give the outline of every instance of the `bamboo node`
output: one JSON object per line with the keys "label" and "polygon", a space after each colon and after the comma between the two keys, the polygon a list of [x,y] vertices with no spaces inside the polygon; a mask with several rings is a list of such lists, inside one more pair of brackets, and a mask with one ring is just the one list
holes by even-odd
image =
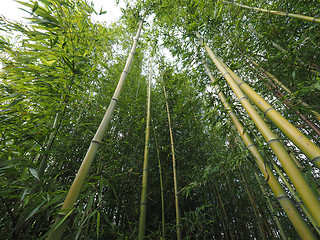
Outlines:
{"label": "bamboo node", "polygon": [[268,109],[264,112],[264,115],[268,116],[266,115],[268,111],[273,109],[274,111],[274,108],[272,107]]}
{"label": "bamboo node", "polygon": [[284,199],[289,197],[287,195],[283,195],[283,196],[276,197],[277,201],[278,200]]}
{"label": "bamboo node", "polygon": [[270,144],[270,143],[278,141],[279,143],[279,139],[275,138],[277,139],[272,139],[267,142],[267,144],[271,145]]}
{"label": "bamboo node", "polygon": [[90,142],[94,143],[101,144],[101,142],[97,140],[94,139]]}
{"label": "bamboo node", "polygon": [[316,163],[320,162],[320,156],[319,156],[315,157],[315,158],[311,160],[312,164],[316,165]]}
{"label": "bamboo node", "polygon": [[229,72],[227,72],[223,74],[223,77],[225,77],[225,75],[229,74]]}
{"label": "bamboo node", "polygon": [[113,100],[117,102],[118,104],[118,99],[114,98],[110,99]]}
{"label": "bamboo node", "polygon": [[248,144],[247,149],[251,149],[250,148],[255,146],[255,144],[253,143],[249,145]]}
{"label": "bamboo node", "polygon": [[240,86],[246,82],[242,82],[237,86],[242,87]]}
{"label": "bamboo node", "polygon": [[241,104],[242,99],[243,100],[248,98],[245,96],[243,98],[242,96],[239,100]]}

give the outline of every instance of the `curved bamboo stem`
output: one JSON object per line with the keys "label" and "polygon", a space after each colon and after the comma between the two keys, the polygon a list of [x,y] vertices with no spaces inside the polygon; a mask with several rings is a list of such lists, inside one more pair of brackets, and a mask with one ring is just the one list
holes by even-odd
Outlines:
{"label": "curved bamboo stem", "polygon": [[164,84],[163,82],[163,84],[164,96],[166,104],[166,108],[168,117],[168,123],[170,136],[171,144],[172,159],[173,167],[174,186],[175,198],[176,218],[176,225],[177,235],[177,239],[180,240],[182,239],[181,232],[180,221],[180,217],[179,198],[178,194],[179,195],[177,179],[176,166],[175,155],[173,137],[171,123],[170,113],[169,108],[166,91]]}
{"label": "curved bamboo stem", "polygon": [[143,171],[142,188],[140,210],[139,230],[138,237],[139,240],[143,240],[145,236],[146,214],[147,208],[146,210],[147,198],[147,194],[148,172],[148,168],[149,152],[150,130],[150,117],[151,95],[151,87],[152,65],[152,57],[150,61],[149,74],[148,88],[147,97],[147,109],[146,126],[145,145],[144,158]]}
{"label": "curved bamboo stem", "polygon": [[[265,165],[264,160],[258,150],[258,149],[252,141],[249,135],[240,122],[237,116],[228,103],[224,94],[220,90],[219,86],[215,83],[215,89],[223,105],[228,112],[230,117],[238,131],[245,144],[251,153],[254,157],[257,164],[260,170],[264,176],[266,181],[269,185],[272,191],[289,218],[299,235],[304,239],[314,239],[312,232],[304,221],[301,216],[284,191],[269,167]],[[216,81],[211,72],[207,64],[204,62],[204,66],[209,77],[214,84]]]}
{"label": "curved bamboo stem", "polygon": [[47,239],[50,240],[58,240],[62,237],[64,230],[66,226],[66,218],[71,212],[73,208],[75,202],[80,192],[81,188],[90,169],[93,160],[95,156],[104,134],[106,132],[116,105],[120,96],[126,77],[131,65],[142,27],[143,23],[143,19],[139,25],[139,27],[132,47],[125,66],[118,83],[117,87],[111,100],[107,110],[92,140],[76,176],[72,184],[64,202],[49,235]]}
{"label": "curved bamboo stem", "polygon": [[277,15],[290,17],[302,20],[311,21],[311,22],[320,23],[320,18],[307,16],[305,15],[299,14],[295,14],[287,12],[277,11],[273,10],[269,10],[255,7],[252,7],[245,5],[232,2],[224,1],[222,2],[226,3],[231,4],[244,8],[257,11],[268,13],[271,13]]}

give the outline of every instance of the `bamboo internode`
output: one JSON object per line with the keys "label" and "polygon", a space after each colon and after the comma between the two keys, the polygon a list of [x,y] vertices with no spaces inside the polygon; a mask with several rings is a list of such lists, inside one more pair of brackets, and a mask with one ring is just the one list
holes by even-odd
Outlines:
{"label": "bamboo internode", "polygon": [[215,84],[216,81],[211,72],[207,64],[204,62],[204,67],[215,88],[215,90],[233,122],[245,144],[250,151],[254,157],[257,164],[260,170],[264,176],[275,196],[284,210],[287,214],[294,227],[300,236],[304,239],[314,239],[312,232],[304,221],[299,213],[292,203],[272,172],[272,170],[266,165],[264,160],[259,151],[251,139],[249,135],[240,122],[237,116],[228,103],[224,94],[220,90],[219,85]]}

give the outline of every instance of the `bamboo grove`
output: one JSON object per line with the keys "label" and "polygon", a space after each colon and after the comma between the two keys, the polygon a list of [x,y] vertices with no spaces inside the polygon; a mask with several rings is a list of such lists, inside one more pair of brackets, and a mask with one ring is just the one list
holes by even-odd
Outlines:
{"label": "bamboo grove", "polygon": [[320,235],[320,137],[320,48],[319,1],[229,1],[179,0],[128,0],[119,20],[110,24],[92,21],[94,15],[110,14],[108,9],[97,11],[91,2],[83,0],[41,0],[37,1],[18,1],[29,16],[24,24],[4,17],[0,17],[0,91],[0,184],[0,239],[267,239],[318,239]]}

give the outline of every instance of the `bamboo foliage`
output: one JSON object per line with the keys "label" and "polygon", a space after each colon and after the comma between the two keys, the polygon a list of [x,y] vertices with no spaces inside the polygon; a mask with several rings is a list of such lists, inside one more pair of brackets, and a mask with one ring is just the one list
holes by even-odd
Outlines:
{"label": "bamboo foliage", "polygon": [[146,127],[145,140],[144,161],[143,168],[142,189],[141,198],[140,209],[140,213],[139,228],[138,239],[140,240],[144,239],[145,233],[146,218],[146,214],[147,208],[146,209],[147,201],[147,196],[148,174],[148,170],[149,152],[150,130],[150,117],[151,95],[151,88],[152,66],[152,59],[151,57],[150,63],[149,72],[147,100],[147,108]]}
{"label": "bamboo foliage", "polygon": [[179,196],[178,185],[177,180],[176,165],[175,154],[173,136],[172,131],[170,114],[168,102],[167,95],[164,83],[162,78],[164,96],[166,105],[166,109],[168,118],[168,124],[170,137],[171,147],[172,158],[173,170],[174,187],[175,199],[176,219],[176,223],[177,239],[180,240],[182,239],[181,233],[180,220],[180,215]]}
{"label": "bamboo foliage", "polygon": [[320,18],[307,16],[299,14],[297,14],[286,12],[271,10],[264,9],[255,7],[251,7],[246,5],[240,4],[233,2],[222,1],[225,3],[230,4],[231,4],[244,8],[257,11],[274,14],[277,15],[290,17],[302,20],[309,21],[317,23],[320,23]]}
{"label": "bamboo foliage", "polygon": [[294,227],[300,236],[304,239],[315,239],[311,231],[306,224],[297,210],[292,203],[272,172],[272,170],[266,165],[264,160],[258,150],[258,149],[252,141],[249,135],[240,122],[237,116],[228,103],[224,94],[220,91],[220,87],[215,83],[216,81],[211,72],[207,64],[204,62],[204,67],[208,75],[215,87],[215,90],[233,122],[245,144],[251,153],[254,157],[257,164],[260,170],[264,176],[272,191],[282,207],[287,214]]}
{"label": "bamboo foliage", "polygon": [[62,237],[64,230],[66,226],[66,218],[71,212],[73,208],[75,202],[80,192],[81,188],[90,169],[93,160],[100,144],[104,134],[108,128],[113,112],[118,101],[127,75],[131,65],[142,27],[143,23],[143,19],[139,25],[137,33],[126,63],[126,64],[122,73],[116,89],[107,110],[91,142],[87,152],[84,158],[76,176],[72,184],[64,202],[50,233],[47,239],[50,240],[58,240]]}
{"label": "bamboo foliage", "polygon": [[[261,67],[260,67],[258,63],[251,59],[250,58],[250,62],[257,67],[258,67],[258,70],[264,74],[281,88],[291,96],[293,94],[291,90],[287,87],[279,80],[273,75],[269,72]],[[302,100],[298,98],[298,103],[307,108],[310,108],[309,104],[308,104]],[[319,120],[320,120],[320,114],[317,112],[313,110],[310,110],[311,113]]]}

